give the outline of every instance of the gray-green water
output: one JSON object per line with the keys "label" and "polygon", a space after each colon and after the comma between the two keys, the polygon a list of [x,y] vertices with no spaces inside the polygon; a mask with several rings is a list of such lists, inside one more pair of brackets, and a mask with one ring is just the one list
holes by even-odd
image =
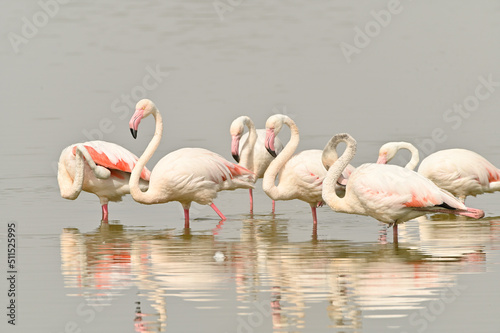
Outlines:
{"label": "gray-green water", "polygon": [[[403,332],[496,332],[500,324],[500,268],[500,193],[467,199],[468,206],[484,209],[488,217],[479,221],[451,219],[440,215],[410,221],[400,228],[400,244],[392,244],[392,231],[371,218],[336,213],[325,207],[318,209],[318,230],[313,230],[308,204],[297,201],[277,202],[277,216],[270,214],[270,203],[257,182],[255,215],[249,216],[247,190],[221,193],[215,202],[229,220],[220,223],[210,208],[194,205],[190,230],[184,229],[182,209],[178,203],[150,206],[137,205],[128,195],[122,203],[110,203],[110,225],[100,225],[100,206],[96,196],[83,192],[75,202],[61,199],[56,180],[56,165],[61,150],[72,143],[101,138],[119,144],[140,155],[154,133],[152,119],[144,120],[138,140],[133,141],[127,125],[136,100],[145,96],[154,100],[164,117],[165,131],[161,146],[147,166],[151,167],[165,154],[180,147],[193,146],[211,149],[230,159],[229,123],[239,115],[250,115],[260,128],[272,113],[285,113],[295,119],[301,131],[300,149],[322,148],[333,133],[348,132],[358,140],[358,153],[352,165],[376,160],[379,146],[388,141],[411,141],[425,156],[438,149],[457,147],[473,149],[500,167],[497,125],[500,121],[499,2],[461,3],[454,1],[373,1],[360,3],[349,1],[103,1],[69,1],[13,1],[1,9],[0,88],[2,112],[0,198],[1,215],[0,300],[2,330],[25,332]],[[16,327],[8,324],[7,223],[17,223]],[[353,52],[347,60],[340,45]],[[279,135],[286,142],[288,132]]]}

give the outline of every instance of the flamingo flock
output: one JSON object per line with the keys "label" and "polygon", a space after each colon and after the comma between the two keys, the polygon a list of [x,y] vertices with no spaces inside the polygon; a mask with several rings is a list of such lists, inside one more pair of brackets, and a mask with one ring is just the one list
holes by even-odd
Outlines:
{"label": "flamingo flock", "polygon": [[[108,201],[121,201],[123,195],[130,194],[135,201],[148,205],[177,201],[183,206],[185,227],[189,227],[191,202],[209,205],[223,221],[227,217],[213,204],[218,192],[243,188],[249,190],[250,214],[254,209],[253,190],[258,179],[262,178],[262,189],[272,201],[272,212],[275,213],[275,201],[300,199],[310,205],[313,223],[315,227],[318,221],[316,208],[326,203],[333,210],[340,213],[366,215],[393,226],[395,241],[399,224],[426,214],[441,213],[460,215],[476,219],[483,218],[484,211],[465,206],[465,197],[500,190],[500,170],[479,154],[466,149],[451,149],[439,151],[425,158],[416,172],[414,170],[419,162],[418,150],[408,142],[391,142],[380,147],[377,163],[368,163],[355,167],[349,164],[356,152],[357,141],[346,133],[334,135],[323,149],[314,149],[296,152],[300,140],[298,127],[290,117],[280,114],[273,115],[267,119],[265,129],[256,129],[252,120],[246,116],[237,117],[230,126],[231,153],[236,163],[230,162],[217,153],[201,148],[181,148],[166,155],[150,170],[145,166],[160,145],[163,132],[162,116],[154,103],[146,98],[137,103],[129,124],[132,137],[137,138],[140,121],[152,114],[155,121],[154,135],[140,158],[117,144],[101,141],[92,141],[70,145],[61,152],[58,167],[58,180],[61,196],[74,201],[82,191],[97,194],[102,208],[102,222],[108,222]],[[412,155],[410,162],[404,167],[387,164],[401,149],[408,149]],[[284,147],[277,136],[285,124],[290,130],[290,138]],[[347,145],[339,158],[336,149],[341,141]]]}

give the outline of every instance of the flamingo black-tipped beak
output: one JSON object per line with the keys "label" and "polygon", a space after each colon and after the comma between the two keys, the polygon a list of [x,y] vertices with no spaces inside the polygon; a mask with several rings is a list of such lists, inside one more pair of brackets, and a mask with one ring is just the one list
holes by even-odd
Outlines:
{"label": "flamingo black-tipped beak", "polygon": [[277,156],[276,152],[268,147],[266,147],[267,151],[274,157],[278,157]]}
{"label": "flamingo black-tipped beak", "polygon": [[274,158],[277,157],[277,156],[274,145],[275,135],[274,129],[268,128],[266,129],[265,146],[266,149]]}
{"label": "flamingo black-tipped beak", "polygon": [[134,139],[138,138],[137,137],[137,130],[132,128],[130,128],[131,133]]}
{"label": "flamingo black-tipped beak", "polygon": [[139,109],[135,111],[129,122],[129,127],[134,138],[135,140],[137,137],[137,133],[138,127],[143,117],[144,111],[144,107],[143,109]]}
{"label": "flamingo black-tipped beak", "polygon": [[236,135],[232,135],[231,148],[231,152],[234,159],[238,164],[240,162],[239,147],[239,146],[241,135],[239,134],[234,134]]}

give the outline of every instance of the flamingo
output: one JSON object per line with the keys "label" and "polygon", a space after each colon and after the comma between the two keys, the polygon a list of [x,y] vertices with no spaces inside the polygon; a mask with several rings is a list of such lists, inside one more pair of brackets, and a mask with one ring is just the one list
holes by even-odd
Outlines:
{"label": "flamingo", "polygon": [[[230,127],[230,133],[232,138],[231,147],[232,156],[240,166],[242,166],[255,173],[255,180],[263,177],[266,170],[274,158],[264,147],[265,133],[266,133],[264,129],[256,129],[252,120],[247,116],[240,116],[233,121]],[[284,147],[278,137],[275,141],[276,154],[279,154]],[[250,213],[253,213],[253,190],[249,188],[250,206]],[[275,213],[275,201],[272,199],[272,212]],[[243,134],[245,126],[248,128],[248,132]]]}
{"label": "flamingo", "polygon": [[[311,207],[313,220],[313,224],[317,225],[317,220],[316,207],[323,205],[321,196],[323,180],[326,175],[326,171],[322,164],[322,150],[309,150],[303,151],[293,156],[300,140],[298,128],[293,120],[285,115],[277,114],[268,118],[266,125],[266,132],[265,147],[275,158],[269,166],[264,175],[263,182],[263,188],[265,193],[273,200],[287,200],[298,199],[307,202]],[[282,128],[283,124],[288,125],[291,131],[291,136],[289,141],[279,155],[276,154],[275,138]],[[279,178],[278,185],[275,184],[275,179],[279,172]],[[336,185],[338,190],[342,189],[342,185]],[[330,153],[329,158],[336,154]],[[348,178],[347,173],[344,178]]]}
{"label": "flamingo", "polygon": [[[61,153],[58,165],[58,182],[60,189],[61,196],[66,199],[75,200],[79,195],[82,190],[88,192],[96,194],[99,197],[102,208],[102,222],[108,222],[108,201],[121,201],[123,196],[130,193],[129,186],[130,175],[138,159],[135,155],[126,149],[116,144],[103,141],[90,141],[88,142],[74,144],[67,147]],[[150,173],[146,167],[140,169],[140,188],[147,189]]]}
{"label": "flamingo", "polygon": [[360,166],[350,175],[343,198],[338,197],[335,190],[337,180],[343,171],[354,156],[356,151],[356,142],[349,134],[343,133],[333,137],[325,147],[325,151],[331,149],[332,143],[339,140],[344,141],[347,145],[346,149],[339,159],[331,165],[325,164],[325,168],[330,168],[324,181],[323,200],[334,210],[338,212],[371,216],[379,221],[393,225],[393,234],[395,242],[397,242],[397,224],[401,223],[428,213],[444,213],[467,216],[477,219],[484,216],[484,211],[477,209],[469,208],[449,193],[441,189],[428,179],[414,171],[393,165],[368,163]]}
{"label": "flamingo", "polygon": [[[447,149],[432,154],[423,160],[418,170],[419,173],[433,181],[437,186],[446,190],[458,197],[461,202],[465,204],[465,198],[470,195],[475,196],[479,194],[496,192],[500,190],[500,170],[493,165],[482,156],[472,151],[464,149]],[[404,148],[410,150],[412,157],[406,168],[414,169],[418,163],[419,159],[418,151],[412,144],[405,142],[394,142],[388,143],[381,147],[377,163],[386,163],[392,159],[400,148]]]}
{"label": "flamingo", "polygon": [[386,164],[394,158],[397,153],[400,149],[405,149],[409,150],[411,154],[411,158],[409,162],[405,165],[405,169],[414,170],[417,165],[419,161],[419,153],[416,147],[410,143],[406,142],[390,142],[381,146],[377,163],[382,164]]}
{"label": "flamingo", "polygon": [[142,119],[152,115],[155,119],[155,132],[153,137],[132,171],[129,184],[132,197],[139,203],[148,204],[155,204],[176,201],[180,202],[184,208],[185,228],[189,228],[189,209],[192,202],[211,206],[223,221],[226,218],[212,201],[220,190],[234,190],[238,188],[253,188],[254,178],[254,173],[243,167],[228,161],[218,154],[202,148],[183,148],[172,152],[163,157],[152,170],[149,189],[144,192],[138,186],[140,172],[159,146],[163,130],[162,118],[160,112],[152,101],[144,98],[137,103],[135,112],[130,120],[129,124],[132,135],[136,139],[139,124]]}
{"label": "flamingo", "polygon": [[482,156],[472,151],[464,149],[448,149],[436,152],[425,158],[421,163],[418,170],[419,173],[433,181],[436,185],[448,191],[459,198],[462,203],[465,203],[465,198],[470,195],[475,196],[479,194],[496,192],[500,190],[500,170]]}

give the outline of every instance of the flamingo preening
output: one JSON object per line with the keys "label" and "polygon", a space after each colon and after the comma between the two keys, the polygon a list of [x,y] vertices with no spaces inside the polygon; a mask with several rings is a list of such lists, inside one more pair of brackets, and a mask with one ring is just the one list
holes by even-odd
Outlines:
{"label": "flamingo preening", "polygon": [[134,200],[144,204],[155,204],[176,201],[180,202],[184,208],[185,228],[189,228],[189,209],[192,202],[211,206],[221,219],[225,220],[226,218],[215,205],[213,201],[219,191],[224,190],[234,190],[238,188],[253,188],[254,178],[254,173],[241,166],[228,161],[218,154],[202,148],[183,148],[170,153],[163,157],[152,169],[148,191],[143,192],[139,186],[140,172],[159,146],[163,130],[162,117],[154,103],[148,99],[143,99],[137,103],[135,112],[130,120],[129,124],[132,135],[136,138],[139,124],[142,119],[152,115],[155,119],[155,132],[153,137],[132,171],[130,179],[130,192]]}
{"label": "flamingo preening", "polygon": [[[64,149],[61,154],[58,165],[58,182],[60,189],[61,197],[72,200],[77,198],[82,190],[86,192],[94,193],[99,197],[102,208],[102,222],[108,222],[108,201],[121,201],[123,196],[130,193],[129,186],[129,181],[132,170],[136,164],[138,159],[135,155],[126,149],[116,144],[103,141],[92,141],[82,143],[74,144]],[[150,171],[144,167],[140,169],[140,187],[145,190],[147,188],[150,175]]]}
{"label": "flamingo preening", "polygon": [[433,182],[421,175],[411,170],[393,165],[368,163],[357,167],[350,176],[345,191],[345,196],[341,199],[336,193],[335,188],[339,177],[356,153],[356,141],[347,133],[335,135],[326,146],[325,151],[331,150],[332,142],[343,141],[347,144],[346,149],[339,159],[331,165],[325,164],[325,168],[329,169],[323,185],[323,199],[334,211],[352,214],[367,215],[385,223],[392,224],[394,239],[397,243],[397,224],[401,223],[428,213],[444,213],[467,216],[478,219],[484,216],[484,211],[477,209],[469,208],[449,193],[436,186]]}
{"label": "flamingo preening", "polygon": [[[252,120],[247,116],[240,116],[233,121],[230,127],[230,133],[232,138],[231,145],[231,152],[233,157],[239,165],[255,173],[255,180],[263,178],[266,170],[274,158],[264,147],[265,135],[266,131],[263,129],[256,129]],[[279,138],[275,138],[275,144],[276,154],[279,154],[283,148],[283,146]],[[249,188],[250,208],[250,213],[253,213],[253,190]],[[275,213],[275,201],[272,199],[272,212]],[[244,133],[245,127],[248,127],[248,132]]]}
{"label": "flamingo preening", "polygon": [[[433,181],[439,187],[448,191],[459,198],[463,204],[467,196],[475,196],[479,194],[496,192],[500,190],[500,170],[482,156],[472,151],[464,149],[446,149],[434,153],[425,158],[421,163],[417,172]],[[419,160],[418,150],[412,145],[406,142],[392,142],[386,144],[380,149],[378,163],[386,163],[394,157],[399,149],[409,149],[412,155],[411,160],[405,167],[414,170]]]}
{"label": "flamingo preening", "polygon": [[405,165],[405,169],[414,170],[417,165],[419,161],[419,153],[416,147],[410,143],[406,142],[390,142],[383,145],[379,150],[379,154],[378,158],[377,163],[382,164],[386,164],[394,158],[397,153],[401,149],[405,149],[411,152],[411,158],[409,162]]}

